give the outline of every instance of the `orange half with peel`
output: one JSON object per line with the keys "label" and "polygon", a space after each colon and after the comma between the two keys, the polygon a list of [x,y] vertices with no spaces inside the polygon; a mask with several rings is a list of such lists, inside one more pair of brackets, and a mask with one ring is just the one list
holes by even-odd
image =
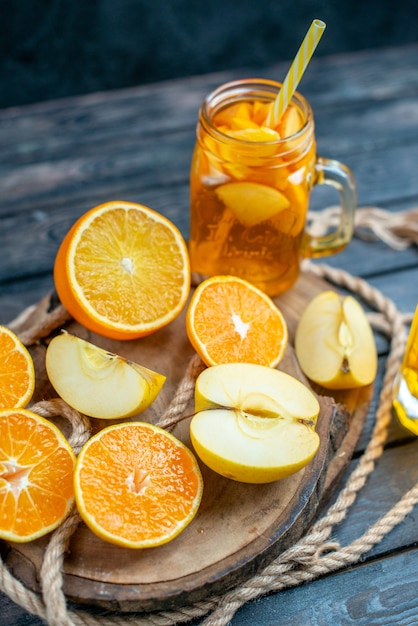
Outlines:
{"label": "orange half with peel", "polygon": [[31,399],[35,388],[35,373],[33,361],[30,353],[20,340],[15,333],[5,326],[0,326],[0,409],[25,407]]}
{"label": "orange half with peel", "polygon": [[58,251],[54,268],[54,281],[58,295],[63,305],[76,320],[87,328],[107,337],[117,339],[131,339],[147,335],[167,325],[177,317],[184,307],[190,290],[190,265],[186,243],[177,227],[164,216],[149,208],[139,204],[122,201],[111,201],[96,207],[81,216],[66,235]]}
{"label": "orange half with peel", "polygon": [[69,443],[59,429],[52,423],[31,411],[24,409],[5,409],[0,411],[0,538],[16,542],[28,542],[43,536],[58,527],[69,513],[74,502],[73,478],[75,463],[75,455]]}
{"label": "orange half with peel", "polygon": [[102,429],[84,445],[78,457],[75,473],[75,493],[78,510],[88,527],[97,535],[107,542],[130,548],[143,548],[159,546],[173,539],[195,518],[202,496],[203,482],[198,464],[193,454],[182,442],[166,431],[154,425],[143,422],[125,422]]}
{"label": "orange half with peel", "polygon": [[287,324],[281,312],[270,297],[244,279],[227,275],[208,278],[198,285],[190,301],[186,317],[186,329],[190,342],[206,365],[211,366],[225,363],[244,362],[274,367],[282,360],[288,341]]}

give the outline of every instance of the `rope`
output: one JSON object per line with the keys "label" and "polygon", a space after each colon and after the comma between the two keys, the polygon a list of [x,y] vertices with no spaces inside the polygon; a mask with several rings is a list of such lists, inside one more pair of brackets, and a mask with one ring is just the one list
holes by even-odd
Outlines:
{"label": "rope", "polygon": [[37,306],[34,305],[27,308],[16,318],[8,324],[9,328],[17,333],[21,341],[27,346],[33,345],[40,340],[48,336],[57,328],[63,325],[71,319],[71,317],[67,310],[60,304],[53,306],[54,295],[51,291]]}
{"label": "rope", "polygon": [[[397,212],[390,211],[375,207],[363,207],[355,211],[355,236],[367,241],[381,240],[394,250],[403,250],[412,245],[418,245],[418,208]],[[308,216],[309,231],[312,235],[319,236],[326,234],[331,227],[337,227],[340,222],[340,206],[333,206],[321,211],[310,212]]]}
{"label": "rope", "polygon": [[186,407],[193,395],[196,378],[204,368],[205,366],[198,355],[194,355],[190,361],[184,377],[182,379],[170,404],[162,416],[155,424],[170,431],[183,415]]}
{"label": "rope", "polygon": [[68,438],[69,443],[73,448],[76,454],[78,454],[85,442],[90,438],[92,430],[90,419],[69,406],[65,401],[59,398],[55,398],[48,401],[41,401],[32,406],[31,410],[43,417],[48,418],[60,416],[64,417],[70,424],[72,428],[71,434]]}
{"label": "rope", "polygon": [[[176,610],[144,614],[116,615],[95,615],[83,610],[69,610],[63,590],[63,566],[70,539],[81,521],[77,511],[73,510],[61,526],[52,534],[44,555],[40,573],[42,597],[30,591],[11,575],[4,563],[0,559],[0,589],[29,613],[35,614],[52,626],[170,626],[206,616],[201,626],[226,626],[242,605],[270,592],[296,586],[355,563],[407,516],[418,502],[418,483],[411,489],[380,519],[360,537],[344,548],[330,540],[333,528],[344,519],[382,454],[391,417],[393,382],[399,369],[405,347],[406,333],[405,324],[412,318],[412,314],[403,315],[397,311],[395,304],[366,282],[343,271],[305,261],[304,269],[355,293],[378,312],[369,312],[369,319],[374,328],[386,333],[391,340],[384,379],[374,426],[368,445],[335,501],[300,540],[257,574],[238,587],[228,592]],[[418,242],[418,210],[413,213],[411,222],[402,214],[389,214],[373,206],[358,211],[355,231],[366,237],[377,236],[393,247],[399,249]],[[90,420],[69,407],[61,400],[36,403],[31,409],[46,417],[62,416],[70,423],[72,430],[69,440],[77,453],[91,434]],[[192,358],[169,406],[158,422],[159,426],[169,429],[180,419],[193,393],[196,378],[204,366],[197,355]],[[29,344],[45,336],[69,317],[61,309],[52,319],[49,312],[39,327],[20,334]],[[331,206],[313,226],[318,235],[335,220],[336,209]],[[33,308],[15,320],[14,327],[30,319],[34,312]]]}

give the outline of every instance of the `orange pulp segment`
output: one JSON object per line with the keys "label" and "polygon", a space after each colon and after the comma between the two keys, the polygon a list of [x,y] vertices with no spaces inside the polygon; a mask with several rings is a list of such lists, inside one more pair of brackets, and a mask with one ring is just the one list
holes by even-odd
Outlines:
{"label": "orange pulp segment", "polygon": [[67,516],[74,502],[73,491],[73,478],[75,463],[75,455],[70,445],[61,432],[53,423],[26,409],[6,409],[0,411],[0,538],[17,542],[27,542],[43,536],[57,527]]}
{"label": "orange pulp segment", "polygon": [[176,226],[165,217],[145,206],[125,201],[111,201],[94,208],[79,218],[64,238],[57,255],[54,268],[54,279],[57,292],[62,303],[76,320],[92,331],[114,339],[132,339],[155,332],[175,319],[184,308],[190,289],[190,265],[186,243]]}
{"label": "orange pulp segment", "polygon": [[214,276],[205,280],[196,288],[189,305],[186,318],[186,328],[189,339],[194,348],[206,365],[210,366],[224,363],[245,362],[275,367],[283,357],[288,341],[287,324],[281,312],[269,296],[245,280],[232,276]]}
{"label": "orange pulp segment", "polygon": [[168,542],[178,535],[195,517],[200,503],[203,489],[203,482],[198,464],[193,454],[182,442],[166,431],[152,424],[141,422],[128,422],[110,426],[100,431],[85,444],[78,457],[75,473],[75,494],[79,513],[92,531],[104,540],[117,545],[132,548],[154,547]]}
{"label": "orange pulp segment", "polygon": [[11,408],[21,408],[26,406],[32,398],[35,386],[35,373],[33,361],[29,352],[12,330],[0,325],[0,409]]}

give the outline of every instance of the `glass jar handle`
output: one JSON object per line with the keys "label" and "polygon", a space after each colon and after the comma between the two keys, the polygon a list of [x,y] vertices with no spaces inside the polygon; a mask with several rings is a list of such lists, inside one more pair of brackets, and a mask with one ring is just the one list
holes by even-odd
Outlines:
{"label": "glass jar handle", "polygon": [[341,207],[340,216],[340,222],[337,228],[332,232],[322,236],[315,236],[305,232],[303,246],[302,245],[303,256],[313,258],[334,254],[344,249],[351,239],[354,231],[354,221],[355,211],[357,204],[357,196],[355,179],[351,171],[343,164],[335,160],[318,157],[315,168],[316,172],[316,176],[315,185],[320,184],[330,185],[338,190],[340,194]]}

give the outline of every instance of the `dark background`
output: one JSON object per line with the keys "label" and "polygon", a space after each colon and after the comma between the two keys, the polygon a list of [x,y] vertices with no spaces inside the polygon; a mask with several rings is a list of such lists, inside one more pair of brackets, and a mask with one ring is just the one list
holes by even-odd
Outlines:
{"label": "dark background", "polygon": [[124,0],[0,0],[0,108],[72,95],[135,85],[194,74],[238,68],[256,68],[266,63],[292,59],[313,18],[323,19],[328,25],[315,54],[319,55],[401,44],[418,41],[418,0]]}

